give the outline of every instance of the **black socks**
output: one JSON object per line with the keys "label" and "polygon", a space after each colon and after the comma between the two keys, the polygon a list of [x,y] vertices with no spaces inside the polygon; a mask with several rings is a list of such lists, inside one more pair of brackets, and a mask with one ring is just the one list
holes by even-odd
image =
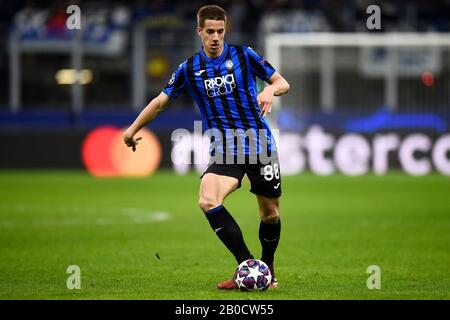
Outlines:
{"label": "black socks", "polygon": [[265,223],[261,220],[259,231],[259,237],[262,247],[262,256],[261,260],[265,262],[270,267],[273,263],[274,259],[274,254],[278,245],[281,229],[281,222],[279,217],[275,223]]}
{"label": "black socks", "polygon": [[242,233],[237,223],[223,205],[221,205],[208,211],[205,214],[212,228],[220,239],[234,256],[238,263],[239,264],[245,260],[253,258],[244,241]]}

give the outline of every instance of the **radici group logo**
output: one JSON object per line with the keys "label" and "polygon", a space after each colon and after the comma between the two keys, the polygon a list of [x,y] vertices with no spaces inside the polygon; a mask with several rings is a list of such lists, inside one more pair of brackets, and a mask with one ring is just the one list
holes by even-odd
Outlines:
{"label": "radici group logo", "polygon": [[208,97],[216,97],[221,95],[225,95],[231,93],[236,86],[234,76],[233,74],[229,74],[224,76],[216,77],[204,80],[204,86]]}

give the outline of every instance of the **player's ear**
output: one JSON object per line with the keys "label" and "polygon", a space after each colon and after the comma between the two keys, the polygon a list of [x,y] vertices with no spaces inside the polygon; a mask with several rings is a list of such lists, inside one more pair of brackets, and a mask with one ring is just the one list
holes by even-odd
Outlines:
{"label": "player's ear", "polygon": [[200,37],[201,33],[202,28],[201,28],[198,26],[197,25],[196,30],[198,35],[199,35]]}

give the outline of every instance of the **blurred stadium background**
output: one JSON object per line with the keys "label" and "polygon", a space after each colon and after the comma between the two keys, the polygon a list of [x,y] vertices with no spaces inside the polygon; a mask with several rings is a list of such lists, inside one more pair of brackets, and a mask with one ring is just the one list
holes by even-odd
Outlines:
{"label": "blurred stadium background", "polygon": [[[440,140],[448,130],[449,122],[450,86],[449,1],[379,1],[381,30],[368,30],[366,8],[377,1],[249,1],[217,2],[228,10],[229,18],[228,42],[248,44],[267,57],[292,85],[291,93],[276,101],[276,109],[271,119],[272,125],[282,130],[282,160],[285,174],[295,174],[311,168],[314,173],[326,175],[335,171],[357,174],[373,171],[383,175],[389,168],[402,169],[410,174],[420,175],[435,171],[450,175],[448,136]],[[196,9],[205,3],[201,2],[159,1],[108,2],[96,1],[69,2],[61,1],[1,1],[1,29],[0,74],[4,80],[0,97],[1,149],[0,166],[4,168],[84,168],[80,152],[82,143],[89,132],[100,126],[126,127],[147,102],[159,93],[179,63],[198,50],[200,43],[194,31]],[[161,167],[173,168],[180,173],[188,172],[189,167],[173,164],[195,148],[186,146],[171,159],[172,143],[170,135],[176,127],[194,131],[193,120],[200,120],[199,113],[189,95],[182,95],[151,126],[162,146]],[[82,29],[67,30],[66,21],[70,15],[65,11],[70,4],[81,5]],[[338,144],[340,136],[357,133]],[[332,157],[334,147],[339,147],[338,155]]]}
{"label": "blurred stadium background", "polygon": [[[96,245],[110,254],[94,272],[113,264],[116,250],[120,253],[116,278],[125,279],[149,266],[137,262],[134,266],[122,260],[121,241],[127,242],[126,232],[142,240],[132,257],[156,249],[157,237],[187,233],[197,240],[178,240],[216,252],[219,243],[210,244],[206,224],[199,227],[204,236],[178,228],[200,217],[196,202],[198,175],[205,164],[191,164],[203,150],[197,146],[205,142],[194,130],[194,121],[202,118],[189,95],[178,97],[151,125],[135,155],[122,145],[120,129],[129,125],[144,106],[160,92],[179,63],[196,52],[201,44],[195,32],[197,9],[206,1],[12,1],[0,0],[0,140],[2,257],[3,297],[73,297],[61,288],[47,287],[54,278],[50,273],[73,261],[63,258],[60,267],[55,257],[73,257],[86,264],[97,258]],[[277,99],[269,122],[280,131],[279,139],[281,167],[286,179],[286,218],[303,243],[312,243],[306,253],[300,253],[304,279],[310,279],[330,261],[319,260],[312,253],[315,249],[351,263],[350,254],[344,258],[323,243],[315,243],[314,230],[324,231],[321,235],[360,243],[353,253],[365,251],[364,244],[377,236],[357,233],[369,225],[380,231],[378,235],[395,238],[393,231],[419,242],[402,243],[402,251],[417,248],[420,252],[403,252],[403,260],[386,260],[406,272],[389,276],[405,280],[385,297],[449,297],[448,284],[449,205],[450,143],[450,1],[282,0],[213,1],[227,10],[229,21],[227,43],[250,45],[264,55],[291,84],[289,95]],[[154,231],[131,228],[123,218],[165,220],[165,214],[148,217],[127,212],[109,234],[101,227],[122,213],[112,207],[130,204],[153,210],[169,210],[176,225]],[[55,258],[46,259],[47,268],[29,267],[44,272],[46,279],[31,286],[20,283],[21,275],[26,277],[25,259],[33,259],[38,264],[51,246],[52,239],[61,251],[53,250]],[[143,289],[105,293],[91,283],[92,297],[146,297]],[[67,30],[67,7],[74,4],[81,8],[81,30]],[[365,12],[369,5],[378,5],[381,10],[381,30],[368,30],[366,23],[371,14]],[[96,176],[153,176],[149,179],[97,180],[87,175],[87,170]],[[362,282],[364,288],[365,269],[390,243],[377,243],[383,248],[364,258]],[[74,230],[46,235],[45,230],[61,225],[74,225]],[[238,195],[230,207],[250,209],[245,196]],[[90,247],[89,251],[81,251],[60,239],[67,237],[76,242],[82,232],[81,248]],[[286,293],[272,298],[302,298],[295,286]],[[181,297],[224,298],[206,291],[197,296],[185,291]],[[163,196],[163,187],[178,193],[179,203]],[[297,205],[305,215],[306,226],[294,219]],[[337,290],[307,297],[340,298]],[[151,297],[168,298],[173,287],[169,286]],[[159,249],[178,254],[180,247],[163,244]],[[94,232],[86,226],[96,225],[96,242],[83,243]],[[428,273],[422,277],[409,273],[408,265]],[[244,230],[254,225],[254,218],[241,218]],[[228,270],[210,270],[212,282]],[[342,234],[326,227],[330,219],[341,228]],[[355,287],[349,286],[342,297],[354,298]],[[410,277],[422,282],[422,288],[409,286]],[[171,138],[172,132],[181,128],[187,129],[176,139]],[[297,248],[297,239],[286,235],[286,242]],[[34,254],[20,243],[35,243]],[[280,252],[282,258],[294,253],[294,248]],[[362,177],[349,180],[334,173]],[[309,281],[293,275],[306,288]],[[406,219],[414,229],[403,230]],[[348,212],[335,206],[354,206]],[[424,246],[431,238],[437,247]],[[434,271],[428,269],[430,260],[435,264]],[[120,200],[123,192],[131,201]],[[433,281],[433,290],[423,286]],[[384,203],[371,204],[375,199],[382,199]],[[178,274],[180,283],[190,285]],[[98,191],[100,201],[91,198]],[[323,203],[322,193],[331,201]],[[430,238],[421,238],[423,229]],[[178,175],[186,175],[186,180],[179,180]],[[292,199],[301,199],[301,204],[295,204]],[[330,177],[324,181],[315,175]],[[256,248],[257,240],[248,240]],[[408,202],[417,199],[416,207]],[[417,214],[407,216],[408,209]]]}

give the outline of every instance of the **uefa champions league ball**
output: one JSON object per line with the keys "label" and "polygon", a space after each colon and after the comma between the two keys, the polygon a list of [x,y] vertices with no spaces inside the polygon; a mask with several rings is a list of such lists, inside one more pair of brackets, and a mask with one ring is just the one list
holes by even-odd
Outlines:
{"label": "uefa champions league ball", "polygon": [[266,263],[260,260],[254,259],[248,259],[239,265],[236,270],[236,278],[235,280],[238,286],[241,291],[262,291],[267,290],[271,282],[272,276],[270,270]]}

